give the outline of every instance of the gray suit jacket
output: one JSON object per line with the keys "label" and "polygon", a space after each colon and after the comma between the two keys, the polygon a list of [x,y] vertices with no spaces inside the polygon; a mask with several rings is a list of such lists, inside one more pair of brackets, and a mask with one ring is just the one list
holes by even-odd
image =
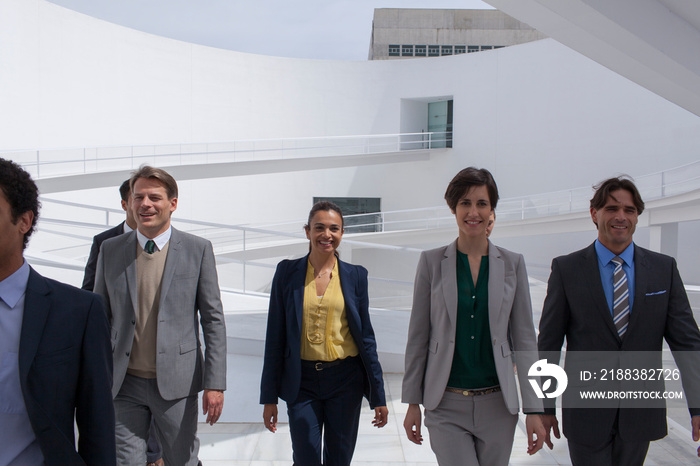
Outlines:
{"label": "gray suit jacket", "polygon": [[[212,245],[209,241],[173,228],[162,280],[157,331],[157,384],[162,397],[168,401],[195,394],[204,389],[226,389],[226,330]],[[98,260],[94,291],[104,298],[107,315],[110,323],[114,365],[113,396],[118,394],[126,373],[134,336],[137,302],[136,262],[138,243],[135,231],[104,241]],[[199,326],[200,320],[206,347],[204,361],[200,347]]]}
{"label": "gray suit jacket", "polygon": [[[442,399],[450,374],[455,345],[458,297],[457,276],[457,241],[447,246],[423,252],[418,264],[414,288],[413,308],[411,313],[405,359],[405,375],[403,380],[402,399],[403,403],[422,404],[429,410],[435,409]],[[512,414],[518,413],[519,405],[513,362],[517,365],[522,392],[524,412],[542,412],[542,402],[534,394],[527,379],[528,368],[537,360],[536,340],[532,316],[528,279],[523,257],[494,245],[489,240],[489,263],[488,302],[490,331],[496,369],[505,402]],[[513,350],[519,352],[515,361]]]}

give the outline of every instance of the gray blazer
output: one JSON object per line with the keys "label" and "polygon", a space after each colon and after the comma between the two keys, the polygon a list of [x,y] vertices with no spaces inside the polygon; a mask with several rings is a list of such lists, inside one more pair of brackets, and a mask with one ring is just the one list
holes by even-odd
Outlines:
{"label": "gray blazer", "polygon": [[[435,409],[442,399],[450,374],[455,344],[458,296],[457,277],[457,245],[456,241],[447,246],[423,252],[420,257],[415,279],[413,305],[410,320],[405,359],[405,373],[402,390],[402,403],[423,404],[427,410]],[[489,241],[489,262],[488,301],[490,331],[496,369],[505,402],[510,412],[515,415],[519,409],[518,395],[513,364],[516,363],[522,394],[524,412],[543,412],[542,403],[534,394],[527,379],[528,368],[537,360],[536,338],[533,322],[527,273],[522,255],[499,248]],[[519,357],[516,361],[509,341]]]}
{"label": "gray blazer", "polygon": [[[157,333],[157,383],[161,396],[168,401],[195,394],[204,389],[226,389],[226,332],[215,261],[211,243],[204,239],[172,228],[161,288]],[[98,259],[94,291],[103,297],[110,325],[113,356],[113,397],[118,394],[125,376],[133,342],[137,303],[136,264],[138,242],[135,231],[104,241]],[[204,361],[202,355],[199,334],[200,319],[206,348]]]}

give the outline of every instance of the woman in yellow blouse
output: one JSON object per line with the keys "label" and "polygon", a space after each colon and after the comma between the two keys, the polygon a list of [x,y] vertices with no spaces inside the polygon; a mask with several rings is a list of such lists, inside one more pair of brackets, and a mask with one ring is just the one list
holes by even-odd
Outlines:
{"label": "woman in yellow blouse", "polygon": [[263,416],[266,429],[276,432],[278,397],[286,401],[292,440],[294,464],[308,466],[338,466],[350,464],[357,436],[363,393],[375,411],[374,425],[381,428],[386,424],[388,415],[384,392],[381,367],[378,360],[374,334],[369,317],[367,272],[365,268],[340,261],[336,252],[344,232],[342,212],[338,206],[329,202],[319,202],[312,207],[305,230],[310,243],[310,254],[300,259],[282,261],[277,267],[271,290],[260,401],[264,405]]}

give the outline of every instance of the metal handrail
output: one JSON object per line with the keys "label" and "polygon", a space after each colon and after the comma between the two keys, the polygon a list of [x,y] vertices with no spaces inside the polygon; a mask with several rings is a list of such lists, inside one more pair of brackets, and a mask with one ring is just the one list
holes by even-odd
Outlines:
{"label": "metal handrail", "polygon": [[357,155],[366,155],[444,147],[451,132],[423,132],[365,135],[240,140],[219,142],[114,146],[6,151],[0,151],[0,157],[9,158],[19,163],[36,179],[122,170],[132,170],[145,163],[161,166],[172,166],[255,161]]}

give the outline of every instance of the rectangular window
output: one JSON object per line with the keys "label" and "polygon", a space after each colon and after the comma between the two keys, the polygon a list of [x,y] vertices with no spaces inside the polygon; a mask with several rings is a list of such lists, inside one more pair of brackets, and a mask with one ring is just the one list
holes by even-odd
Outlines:
{"label": "rectangular window", "polygon": [[452,55],[452,52],[453,48],[451,45],[447,46],[443,45],[442,47],[441,45],[441,55],[443,56]]}
{"label": "rectangular window", "polygon": [[429,56],[439,56],[440,54],[440,46],[436,45],[430,45],[428,50],[429,54]]}
{"label": "rectangular window", "polygon": [[424,57],[426,56],[426,45],[416,45],[415,48],[415,56],[419,56]]}
{"label": "rectangular window", "polygon": [[454,53],[455,55],[462,54],[466,53],[466,46],[455,46],[454,49]]}
{"label": "rectangular window", "polygon": [[469,53],[478,52],[479,50],[479,46],[478,46],[471,45],[467,47],[467,53]]}
{"label": "rectangular window", "polygon": [[389,56],[400,56],[400,49],[399,45],[389,45]]}
{"label": "rectangular window", "polygon": [[402,45],[401,50],[402,48],[402,52],[401,55],[404,56],[413,56],[413,45]]}
{"label": "rectangular window", "polygon": [[380,204],[381,198],[334,197],[313,197],[314,204],[320,201],[330,201],[339,206],[342,211],[345,225],[345,233],[374,232],[378,232],[383,231],[382,218]]}
{"label": "rectangular window", "polygon": [[481,46],[481,50],[483,51],[484,50],[490,50],[494,47],[490,46]]}

